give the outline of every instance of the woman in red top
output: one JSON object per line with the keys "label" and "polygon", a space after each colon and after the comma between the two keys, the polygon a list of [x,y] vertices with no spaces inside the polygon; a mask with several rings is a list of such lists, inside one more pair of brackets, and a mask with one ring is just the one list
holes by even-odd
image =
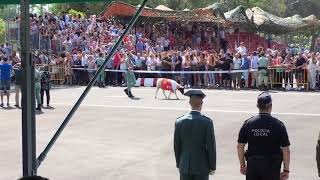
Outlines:
{"label": "woman in red top", "polygon": [[[114,56],[114,69],[119,70],[120,68],[121,57],[119,53],[120,52],[116,52]],[[118,85],[122,85],[122,73],[120,72],[115,72],[117,83]]]}

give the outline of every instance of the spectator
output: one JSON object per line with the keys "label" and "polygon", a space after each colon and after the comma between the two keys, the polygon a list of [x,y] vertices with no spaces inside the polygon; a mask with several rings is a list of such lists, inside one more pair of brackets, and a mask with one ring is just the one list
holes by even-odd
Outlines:
{"label": "spectator", "polygon": [[[233,76],[233,80],[234,88],[237,89],[241,87],[241,78],[242,74],[241,72],[237,72],[232,74]],[[234,58],[233,61],[233,70],[240,70],[242,63],[242,61],[240,57],[240,53],[236,53]]]}
{"label": "spectator", "polygon": [[[191,63],[191,71],[198,71],[199,69],[199,61],[195,53],[193,53],[190,55]],[[194,87],[198,87],[199,83],[199,74],[192,74],[192,79],[193,81],[192,86]]]}
{"label": "spectator", "polygon": [[[87,63],[88,69],[87,71],[89,76],[90,82],[95,74],[97,67],[96,63],[93,56],[91,55],[89,55],[88,58],[88,65]],[[112,61],[111,59],[108,61]],[[113,67],[109,68],[112,69],[112,68]]]}
{"label": "spectator", "polygon": [[20,106],[20,95],[22,84],[22,80],[23,82],[22,78],[23,74],[22,76],[21,64],[19,63],[13,66],[15,70],[15,107],[19,108]]}
{"label": "spectator", "polygon": [[[162,71],[171,71],[171,59],[168,55],[167,52],[164,52],[162,55]],[[171,76],[167,73],[166,73],[162,76],[165,78],[170,78]]]}
{"label": "spectator", "polygon": [[[183,71],[191,71],[191,64],[190,55],[186,54],[184,57],[184,61],[183,59],[182,65]],[[183,79],[183,83],[182,83],[183,85],[188,87],[189,88],[191,87],[192,81],[192,75],[188,73],[189,74],[184,74],[182,75]]]}
{"label": "spectator", "polygon": [[259,64],[259,57],[256,52],[253,52],[253,55],[251,61],[251,70],[254,70],[251,73],[251,87],[253,88],[257,88],[259,85],[259,74],[258,70]]}
{"label": "spectator", "polygon": [[316,79],[317,63],[316,54],[314,53],[312,53],[311,57],[308,62],[309,79],[310,87],[311,90],[315,90],[316,86]]}
{"label": "spectator", "polygon": [[[106,85],[115,85],[116,81],[115,83],[114,79],[115,81],[114,77],[115,77],[113,72],[109,71],[106,71],[106,79],[105,81]],[[106,68],[108,70],[112,70],[114,66],[114,59],[112,58],[110,58],[107,63]],[[96,65],[95,68],[96,70]],[[93,61],[93,58],[92,59]]]}
{"label": "spectator", "polygon": [[10,95],[10,91],[11,77],[12,65],[10,64],[9,63],[7,58],[6,57],[2,57],[2,61],[3,61],[0,65],[0,86],[1,102],[0,107],[4,107],[4,103],[3,99],[5,94],[7,97],[7,106],[10,107],[9,99]]}
{"label": "spectator", "polygon": [[308,61],[304,58],[302,53],[299,53],[299,57],[296,63],[295,64],[297,70],[296,71],[296,75],[298,90],[301,90],[301,88],[303,85],[305,77],[305,70],[307,62]]}
{"label": "spectator", "polygon": [[236,42],[235,45],[236,52],[241,54],[242,55],[247,54],[247,49],[244,44],[244,42],[240,42],[240,46],[238,48]]}
{"label": "spectator", "polygon": [[[227,54],[225,56],[222,54],[220,54],[221,59],[220,57],[221,69],[224,71],[228,71],[230,72],[232,69],[233,61],[230,56],[231,55]],[[222,76],[223,84],[224,88],[231,87],[231,75],[230,73],[223,73]]]}
{"label": "spectator", "polygon": [[243,54],[242,64],[241,65],[241,69],[245,71],[242,73],[244,81],[245,81],[245,88],[248,88],[249,84],[249,71],[251,62],[249,58],[248,59],[247,54]]}
{"label": "spectator", "polygon": [[72,85],[73,83],[73,70],[72,68],[74,63],[73,62],[72,57],[70,53],[67,53],[67,55],[64,62],[64,67],[66,79],[66,84],[68,85]]}

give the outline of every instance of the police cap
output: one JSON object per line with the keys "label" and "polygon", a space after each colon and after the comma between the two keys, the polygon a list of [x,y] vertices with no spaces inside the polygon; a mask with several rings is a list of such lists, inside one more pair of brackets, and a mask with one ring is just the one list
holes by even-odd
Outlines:
{"label": "police cap", "polygon": [[184,95],[190,97],[195,96],[203,98],[207,97],[206,96],[201,90],[191,90],[187,91]]}
{"label": "police cap", "polygon": [[268,92],[264,92],[262,93],[258,96],[257,101],[258,106],[264,106],[269,104],[272,103],[272,99],[270,94]]}

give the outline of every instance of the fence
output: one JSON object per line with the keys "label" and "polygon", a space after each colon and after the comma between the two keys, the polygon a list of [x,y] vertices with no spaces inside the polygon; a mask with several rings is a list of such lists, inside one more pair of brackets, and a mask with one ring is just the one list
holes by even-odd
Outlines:
{"label": "fence", "polygon": [[[60,85],[64,83],[65,79],[65,69],[63,65],[48,65],[48,71],[49,71],[51,75],[51,79],[54,84],[58,84]],[[36,69],[37,68],[41,71],[45,71],[44,68],[46,66],[42,65],[36,65]]]}
{"label": "fence", "polygon": [[5,26],[5,41],[9,42],[13,42],[18,43],[20,42],[20,26],[18,22],[14,21],[6,21]]}
{"label": "fence", "polygon": [[[177,79],[188,84],[190,83],[186,79],[192,77],[192,82],[195,77],[199,82],[203,82],[205,83],[210,82],[216,85],[222,85],[222,79],[226,77],[223,75],[230,75],[232,81],[232,74],[238,73],[248,72],[248,70],[221,71],[144,71],[138,70],[134,72],[136,73],[136,78],[170,78]],[[290,86],[290,89],[294,88],[298,88],[303,86],[305,90],[309,90],[309,75],[307,69],[288,69],[281,67],[268,67],[268,84],[271,89],[282,89]],[[65,66],[61,65],[49,65],[49,71],[52,75],[52,79],[55,84],[61,84],[65,83],[66,71]],[[77,82],[84,82],[85,85],[89,79],[89,75],[88,71],[92,72],[96,69],[78,68],[72,68],[73,74],[73,80]],[[112,70],[106,69],[106,81],[114,81],[123,84],[125,80],[124,76],[125,70]],[[256,69],[249,71],[249,76],[248,80],[249,88],[252,83],[254,74],[259,73]],[[36,65],[43,71],[43,65]]]}
{"label": "fence", "polygon": [[295,69],[293,68],[289,69],[282,67],[269,67],[268,69],[269,77],[269,81],[271,85],[271,88],[282,88],[284,84],[285,89],[286,88],[289,87],[293,88],[294,87],[301,87],[303,86],[307,91],[309,88],[309,77],[308,70],[306,69]]}

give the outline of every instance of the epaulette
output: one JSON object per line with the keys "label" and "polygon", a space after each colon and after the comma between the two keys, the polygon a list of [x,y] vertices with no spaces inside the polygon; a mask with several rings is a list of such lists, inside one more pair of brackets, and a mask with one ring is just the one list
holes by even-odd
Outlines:
{"label": "epaulette", "polygon": [[184,115],[177,117],[176,120],[177,121],[181,120],[185,115]]}
{"label": "epaulette", "polygon": [[208,120],[212,121],[212,119],[204,115],[202,115],[202,117]]}

